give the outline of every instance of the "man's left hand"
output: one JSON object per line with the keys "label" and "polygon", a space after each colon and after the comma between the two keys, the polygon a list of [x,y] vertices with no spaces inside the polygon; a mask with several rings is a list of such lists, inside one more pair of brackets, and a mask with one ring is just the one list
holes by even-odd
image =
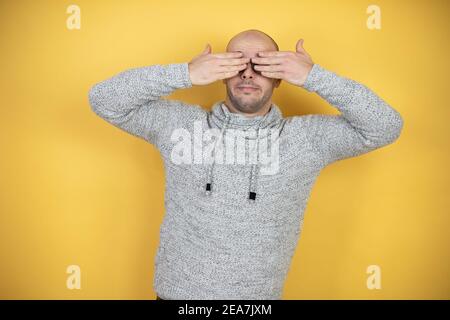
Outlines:
{"label": "man's left hand", "polygon": [[255,70],[260,71],[262,75],[266,77],[284,80],[296,86],[303,86],[314,64],[310,56],[303,47],[304,40],[300,39],[297,43],[296,48],[296,52],[284,51],[270,51],[258,52],[258,57],[252,59],[252,63],[254,63]]}

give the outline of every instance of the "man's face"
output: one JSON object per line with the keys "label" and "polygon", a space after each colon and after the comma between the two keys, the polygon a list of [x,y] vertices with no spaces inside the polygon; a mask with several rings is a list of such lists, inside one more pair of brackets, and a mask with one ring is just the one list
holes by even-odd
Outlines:
{"label": "man's face", "polygon": [[[226,85],[228,98],[236,109],[244,113],[254,113],[259,111],[265,106],[272,96],[274,88],[279,86],[281,80],[270,78],[263,76],[257,71],[253,69],[253,64],[251,61],[247,64],[247,68],[243,70],[237,75],[231,78],[225,79],[223,81]],[[239,51],[243,53],[243,57],[257,57],[258,52],[267,51],[274,51],[275,49],[272,45],[262,42],[239,41],[238,43],[229,45],[227,52],[235,52]],[[252,88],[245,88],[245,86],[254,87]]]}

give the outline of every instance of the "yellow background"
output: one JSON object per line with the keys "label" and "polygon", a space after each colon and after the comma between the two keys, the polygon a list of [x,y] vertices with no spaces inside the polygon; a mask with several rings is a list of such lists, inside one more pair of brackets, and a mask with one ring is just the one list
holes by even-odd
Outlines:
{"label": "yellow background", "polygon": [[[324,170],[315,184],[306,210],[304,227],[284,290],[283,299],[450,299],[449,208],[449,77],[449,1],[168,1],[55,1],[0,1],[0,80],[1,100],[0,129],[0,299],[155,299],[152,285],[155,255],[159,239],[159,227],[163,217],[164,170],[158,151],[151,145],[110,125],[93,113],[88,103],[88,91],[93,84],[129,68],[157,64],[188,62],[210,43],[214,53],[224,51],[229,38],[242,30],[256,28],[270,34],[278,43],[281,51],[294,51],[297,39],[305,39],[304,46],[315,62],[332,71],[365,84],[400,112],[405,122],[402,134],[395,143],[368,154],[334,163]],[[318,96],[283,82],[273,96],[285,116],[313,113],[333,114],[338,112]],[[177,91],[169,97],[199,104],[209,109],[213,102],[225,97],[225,86],[220,81],[210,85]],[[81,290],[69,290],[66,286],[66,267],[73,264],[81,266]],[[382,289],[368,291],[366,268],[372,264],[381,266]],[[81,10],[81,30],[70,30],[66,28],[67,6],[77,4]],[[381,7],[381,30],[368,30],[366,9],[371,3]]]}

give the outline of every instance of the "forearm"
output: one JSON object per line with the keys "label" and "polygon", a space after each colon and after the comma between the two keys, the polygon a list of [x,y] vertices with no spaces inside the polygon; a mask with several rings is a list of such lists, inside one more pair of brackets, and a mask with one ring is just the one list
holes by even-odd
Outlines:
{"label": "forearm", "polygon": [[180,121],[182,117],[188,118],[191,109],[185,104],[178,101],[160,98],[170,94],[176,89],[188,88],[192,86],[190,81],[187,62],[178,64],[158,65],[132,69],[122,72],[106,80],[94,85],[89,92],[89,99],[92,110],[100,117],[109,123],[134,135],[143,138],[147,141],[156,145],[160,136]]}
{"label": "forearm", "polygon": [[187,69],[187,63],[177,63],[179,64],[156,65],[126,70],[108,79],[94,85],[89,92],[89,101],[94,112],[103,118],[116,119],[127,116],[130,111],[143,105],[147,105],[159,100],[164,96],[170,95],[176,89],[188,88],[192,86]]}
{"label": "forearm", "polygon": [[303,86],[306,90],[315,92],[340,111],[344,119],[359,133],[366,143],[372,146],[381,146],[392,142],[397,139],[403,126],[403,120],[400,114],[370,89],[364,85],[353,80],[338,75],[321,67],[320,65],[315,64]]}

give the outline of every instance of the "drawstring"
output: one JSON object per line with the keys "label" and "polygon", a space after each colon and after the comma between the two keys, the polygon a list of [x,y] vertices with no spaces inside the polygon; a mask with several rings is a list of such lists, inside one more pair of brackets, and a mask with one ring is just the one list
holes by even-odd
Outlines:
{"label": "drawstring", "polygon": [[218,140],[222,140],[225,130],[227,127],[231,119],[228,115],[227,118],[226,122],[223,127],[220,134],[219,139],[215,140],[213,147],[212,157],[213,157],[212,163],[208,172],[207,180],[208,182],[206,185],[206,193],[209,195],[211,193],[212,189],[212,175],[214,167],[215,161],[215,151]]}
{"label": "drawstring", "polygon": [[256,185],[255,181],[257,176],[258,176],[259,164],[259,150],[260,138],[259,140],[260,134],[260,130],[261,126],[271,110],[271,107],[269,110],[259,122],[258,124],[256,142],[256,147],[255,145],[257,158],[255,164],[252,164],[250,176],[249,191],[249,199],[252,200],[256,200]]}
{"label": "drawstring", "polygon": [[259,142],[260,130],[260,126],[259,124],[258,128],[256,148],[256,156],[257,156],[256,160],[256,164],[252,164],[250,176],[249,193],[249,199],[252,200],[256,200],[256,196],[254,179],[257,175],[255,172],[259,162]]}
{"label": "drawstring", "polygon": [[[260,121],[259,120],[257,131],[256,144],[255,149],[256,147],[256,157],[257,155],[256,163],[251,165],[249,188],[249,200],[256,200],[256,185],[255,181],[257,176],[257,174],[259,167],[259,145],[260,129],[261,125],[269,114],[268,111]],[[223,139],[224,133],[230,122],[231,118],[228,114],[227,119],[221,131],[219,138],[214,142],[213,149],[213,161],[208,171],[207,177],[206,190],[206,194],[210,195],[212,191],[212,183],[213,171],[215,163],[215,152],[216,146],[218,141]]]}

